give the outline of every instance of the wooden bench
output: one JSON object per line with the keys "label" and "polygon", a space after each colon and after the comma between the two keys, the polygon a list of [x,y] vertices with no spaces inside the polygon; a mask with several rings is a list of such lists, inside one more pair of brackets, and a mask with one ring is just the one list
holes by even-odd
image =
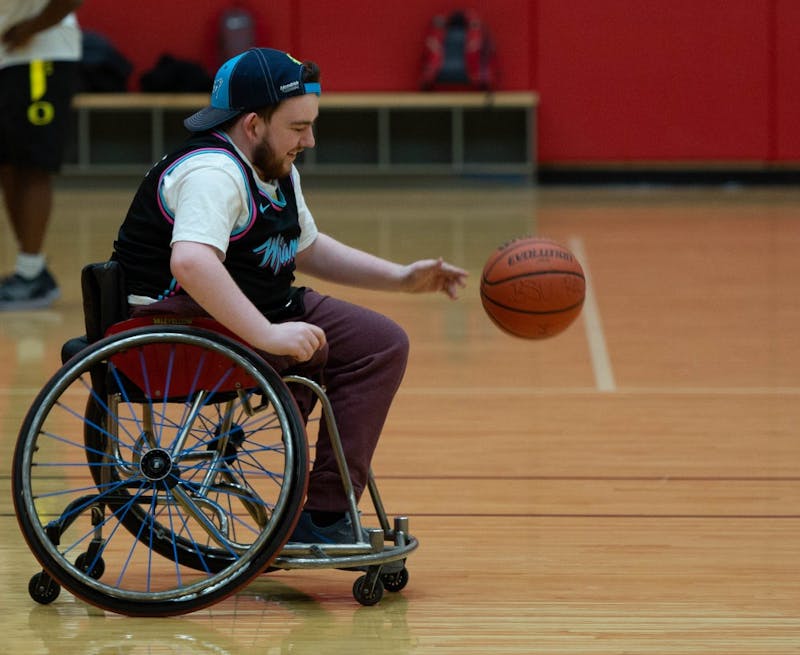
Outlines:
{"label": "wooden bench", "polygon": [[[499,92],[491,94],[452,92],[418,93],[332,93],[321,95],[317,147],[304,152],[298,164],[304,172],[331,174],[509,174],[532,178],[536,168],[536,112],[539,97],[533,92]],[[79,94],[74,99],[75,127],[65,166],[66,173],[131,173],[140,175],[169,149],[178,145],[187,135],[181,124],[184,117],[208,103],[207,94]]]}

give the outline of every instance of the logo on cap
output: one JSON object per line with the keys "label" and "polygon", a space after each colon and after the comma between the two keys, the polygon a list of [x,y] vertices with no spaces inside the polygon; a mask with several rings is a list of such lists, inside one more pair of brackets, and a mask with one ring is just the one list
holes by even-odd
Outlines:
{"label": "logo on cap", "polygon": [[284,93],[288,93],[294,91],[298,89],[300,85],[299,81],[293,81],[293,82],[281,85],[279,90]]}

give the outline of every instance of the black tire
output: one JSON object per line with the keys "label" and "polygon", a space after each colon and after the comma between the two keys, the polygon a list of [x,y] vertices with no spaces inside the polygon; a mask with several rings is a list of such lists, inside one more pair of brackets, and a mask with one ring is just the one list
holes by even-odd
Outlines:
{"label": "black tire", "polygon": [[75,562],[75,566],[89,575],[93,579],[98,580],[102,577],[105,571],[105,564],[103,558],[93,558],[87,553],[83,553],[76,558]]}
{"label": "black tire", "polygon": [[377,579],[372,589],[368,589],[367,584],[367,575],[362,575],[355,580],[352,592],[355,599],[361,604],[365,606],[372,606],[377,604],[383,597],[384,588],[380,579]]}
{"label": "black tire", "polygon": [[409,572],[405,567],[398,571],[381,575],[381,580],[385,589],[391,592],[398,592],[405,588],[409,580]]}
{"label": "black tire", "polygon": [[[41,390],[23,422],[14,455],[12,482],[15,508],[24,537],[44,569],[72,594],[104,609],[129,615],[166,616],[194,611],[227,597],[259,575],[279,553],[296,522],[307,486],[308,452],[303,423],[289,390],[273,369],[252,350],[226,337],[197,328],[152,326],[121,333],[93,344],[63,366]],[[97,556],[91,572],[82,570],[92,564],[72,562],[67,553],[85,552],[98,531],[102,536],[99,552],[107,572],[97,580]]]}
{"label": "black tire", "polygon": [[51,603],[59,596],[61,588],[59,584],[54,580],[46,572],[39,572],[31,577],[28,587],[29,594],[33,600],[40,604],[46,605]]}

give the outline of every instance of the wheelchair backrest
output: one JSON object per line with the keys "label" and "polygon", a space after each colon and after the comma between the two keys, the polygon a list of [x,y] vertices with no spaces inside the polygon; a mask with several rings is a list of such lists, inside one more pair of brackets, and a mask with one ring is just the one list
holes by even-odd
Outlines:
{"label": "wheelchair backrest", "polygon": [[110,326],[128,318],[128,311],[127,294],[123,272],[118,262],[114,261],[87,264],[82,270],[81,281],[84,316],[87,340],[91,343],[102,338]]}
{"label": "wheelchair backrest", "polygon": [[85,335],[70,339],[63,344],[61,352],[62,364],[66,362],[92,343],[101,339],[110,326],[128,317],[127,294],[122,270],[118,262],[114,261],[87,264],[81,271],[81,283],[85,330]]}

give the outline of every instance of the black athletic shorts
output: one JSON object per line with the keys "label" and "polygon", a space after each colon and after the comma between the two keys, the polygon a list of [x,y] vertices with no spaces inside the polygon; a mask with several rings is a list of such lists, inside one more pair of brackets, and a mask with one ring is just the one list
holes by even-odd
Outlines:
{"label": "black athletic shorts", "polygon": [[0,70],[0,165],[8,164],[34,167],[53,172],[59,171],[62,161],[64,148],[70,123],[70,107],[77,80],[79,62],[65,61],[45,61],[39,60],[26,64],[12,65]]}

